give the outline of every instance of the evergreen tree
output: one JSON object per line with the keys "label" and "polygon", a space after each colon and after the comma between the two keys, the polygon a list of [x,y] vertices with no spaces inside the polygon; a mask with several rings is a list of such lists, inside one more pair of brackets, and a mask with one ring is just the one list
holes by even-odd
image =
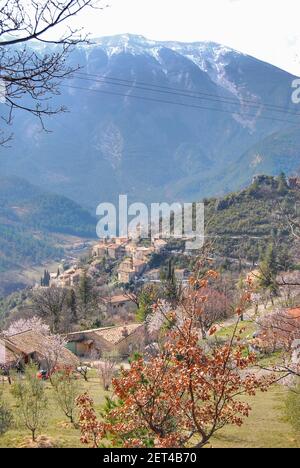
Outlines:
{"label": "evergreen tree", "polygon": [[165,291],[166,298],[175,303],[178,299],[179,293],[179,289],[180,289],[177,284],[175,273],[175,269],[171,258],[168,262],[167,269],[166,273],[162,275],[163,284]]}
{"label": "evergreen tree", "polygon": [[77,291],[77,305],[80,311],[81,317],[87,317],[89,313],[91,313],[97,306],[97,300],[95,292],[92,283],[91,279],[88,275],[86,271],[84,271],[80,279],[79,285]]}
{"label": "evergreen tree", "polygon": [[76,294],[74,290],[75,289],[70,289],[68,293],[67,301],[67,305],[70,311],[71,317],[71,321],[74,323],[76,323],[78,319],[77,312],[77,305]]}
{"label": "evergreen tree", "polygon": [[83,303],[81,304],[87,305],[89,302],[91,290],[91,286],[90,281],[86,272],[85,270],[80,279],[78,290],[78,294],[79,300]]}
{"label": "evergreen tree", "polygon": [[41,286],[45,287],[49,287],[50,283],[50,278],[51,280],[50,272],[49,274],[48,270],[44,270],[44,274],[42,279],[41,280]]}
{"label": "evergreen tree", "polygon": [[44,273],[42,278],[41,279],[41,286],[44,287],[49,287],[51,278],[50,273],[49,274],[48,270],[44,270]]}
{"label": "evergreen tree", "polygon": [[[237,285],[237,289],[239,294],[239,298],[237,299],[241,300],[242,295],[244,294],[245,288],[245,281],[242,275],[240,275],[239,278]],[[244,320],[244,314],[242,313],[240,318],[241,318],[242,323]]]}
{"label": "evergreen tree", "polygon": [[272,301],[273,303],[273,297],[277,295],[278,291],[278,286],[276,278],[278,273],[278,265],[277,258],[274,246],[274,244],[269,244],[267,248],[262,257],[260,264],[260,286],[264,289],[269,291],[271,296]]}
{"label": "evergreen tree", "polygon": [[167,279],[169,281],[174,281],[175,275],[175,271],[171,258],[168,263],[167,276],[166,280]]}
{"label": "evergreen tree", "polygon": [[139,322],[143,323],[152,312],[152,307],[154,304],[158,299],[158,292],[157,288],[153,285],[149,285],[145,286],[141,292],[138,297],[138,309],[136,313],[136,320]]}

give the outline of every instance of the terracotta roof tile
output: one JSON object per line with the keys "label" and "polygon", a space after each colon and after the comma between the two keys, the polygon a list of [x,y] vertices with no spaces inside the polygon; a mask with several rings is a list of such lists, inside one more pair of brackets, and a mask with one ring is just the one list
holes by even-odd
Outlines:
{"label": "terracotta roof tile", "polygon": [[75,338],[78,334],[78,336],[83,335],[97,335],[100,337],[113,344],[117,344],[121,342],[126,336],[124,333],[125,329],[127,330],[127,336],[131,335],[141,327],[143,327],[143,324],[131,324],[117,327],[113,327],[101,328],[83,331],[76,332],[68,334],[68,338]]}
{"label": "terracotta roof tile", "polygon": [[[34,353],[36,353],[42,357],[44,356],[47,348],[47,344],[48,340],[47,337],[33,330],[29,330],[24,332],[13,335],[8,338],[4,340],[6,346],[6,350],[10,350],[12,351],[16,349],[20,351],[18,353],[28,355]],[[76,366],[79,362],[75,355],[71,352],[68,349],[64,348],[61,353],[59,364],[64,365],[69,365]],[[16,359],[16,351],[14,355]]]}
{"label": "terracotta roof tile", "polygon": [[125,302],[130,302],[133,300],[128,297],[129,296],[121,295],[114,295],[116,296],[106,297],[102,298],[103,301],[107,303],[112,303],[112,304],[116,303]]}

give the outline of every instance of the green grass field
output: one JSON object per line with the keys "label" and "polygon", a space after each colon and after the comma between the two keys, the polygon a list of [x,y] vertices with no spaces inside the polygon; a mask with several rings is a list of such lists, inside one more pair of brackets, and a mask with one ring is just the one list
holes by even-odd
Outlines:
{"label": "green grass field", "polygon": [[300,448],[300,433],[296,434],[291,425],[285,420],[285,401],[287,392],[283,386],[274,386],[266,393],[259,392],[255,397],[251,397],[247,399],[252,407],[252,411],[249,417],[240,428],[231,426],[226,427],[214,436],[211,442],[211,446],[215,448]]}
{"label": "green grass field", "polygon": [[[249,417],[241,428],[229,426],[223,429],[213,437],[210,445],[215,448],[275,448],[279,447],[286,448],[300,448],[300,434],[296,434],[289,423],[285,420],[284,405],[287,391],[281,386],[276,386],[266,393],[259,392],[256,396],[248,399],[253,409]],[[45,419],[45,426],[40,433],[50,439],[55,447],[65,448],[70,447],[81,447],[79,431],[70,425],[53,398],[53,392],[49,383],[47,383],[47,393],[49,401],[49,405]],[[29,432],[18,428],[13,428],[0,438],[0,448],[9,447],[23,447],[27,445],[30,438]],[[93,373],[88,383],[81,381],[82,391],[88,391],[94,400],[96,409],[100,410],[107,394],[103,390],[97,377]],[[9,385],[0,383],[6,399],[13,408],[14,402],[9,390]]]}
{"label": "green grass field", "polygon": [[[75,429],[73,425],[69,424],[65,416],[58,406],[53,396],[53,391],[49,382],[46,389],[48,400],[48,408],[45,417],[45,426],[38,435],[44,435],[51,439],[55,447],[67,448],[72,447],[84,447],[80,442],[80,434],[78,429]],[[105,395],[109,395],[103,389],[98,378],[93,374],[86,383],[82,378],[80,381],[82,393],[87,390],[94,400],[96,409],[100,410],[105,400]],[[28,431],[15,427],[2,436],[0,436],[0,448],[9,447],[7,448],[18,447],[23,447],[25,442],[30,439],[30,434]],[[14,399],[10,393],[9,385],[0,383],[0,387],[4,392],[4,396],[13,409],[14,403]]]}
{"label": "green grass field", "polygon": [[[252,335],[256,330],[256,326],[254,322],[252,321],[243,321],[238,324],[236,334],[240,336],[241,339],[252,339]],[[227,340],[231,338],[234,332],[236,325],[234,324],[229,326],[220,328],[217,332],[216,331],[215,337],[222,339],[226,339]]]}

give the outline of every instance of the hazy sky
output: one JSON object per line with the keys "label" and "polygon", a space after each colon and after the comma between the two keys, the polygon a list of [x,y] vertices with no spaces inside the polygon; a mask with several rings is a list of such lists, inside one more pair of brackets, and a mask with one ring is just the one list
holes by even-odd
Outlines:
{"label": "hazy sky", "polygon": [[124,33],[141,34],[151,39],[162,40],[197,41],[210,40],[222,43],[276,65],[300,76],[300,0],[102,0],[110,6],[103,11],[89,11],[81,15],[80,24],[85,26],[94,36],[111,35]]}

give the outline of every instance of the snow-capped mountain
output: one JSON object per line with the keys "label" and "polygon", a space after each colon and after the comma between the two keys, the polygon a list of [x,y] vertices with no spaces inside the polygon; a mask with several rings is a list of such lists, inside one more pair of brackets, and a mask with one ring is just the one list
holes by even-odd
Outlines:
{"label": "snow-capped mountain", "polygon": [[100,47],[106,52],[109,57],[123,53],[128,53],[134,55],[146,55],[151,56],[160,62],[160,51],[166,48],[174,51],[184,56],[192,61],[204,71],[209,71],[208,64],[218,64],[227,53],[233,54],[244,55],[228,47],[213,42],[203,41],[205,42],[186,43],[171,41],[157,41],[149,40],[142,36],[126,34],[122,35],[110,36],[102,38],[94,39],[92,45],[82,47],[88,52],[93,50],[95,46]]}
{"label": "snow-capped mountain", "polygon": [[[259,102],[259,97],[252,94],[248,94],[246,88],[239,88],[234,81],[230,80],[226,73],[226,68],[231,62],[233,58],[247,57],[246,55],[231,48],[213,42],[203,41],[205,42],[186,43],[171,41],[164,42],[148,40],[142,36],[138,36],[127,34],[114,36],[97,39],[93,42],[99,47],[104,50],[110,58],[114,55],[126,54],[153,57],[163,68],[165,64],[163,50],[168,49],[187,59],[196,65],[199,69],[208,74],[212,81],[236,97],[241,100],[248,98],[255,99]],[[174,77],[174,82],[181,80],[180,74]],[[94,50],[94,44],[90,49]],[[164,70],[168,72],[167,66]]]}
{"label": "snow-capped mountain", "polygon": [[15,121],[16,138],[12,149],[6,150],[0,161],[0,171],[5,174],[20,175],[43,187],[70,197],[93,210],[100,201],[114,200],[119,193],[128,193],[133,200],[143,201],[195,199],[208,195],[219,194],[247,183],[253,174],[260,172],[276,173],[282,170],[293,171],[299,166],[300,140],[298,136],[298,117],[293,115],[298,109],[291,101],[293,76],[273,66],[219,44],[210,42],[190,43],[150,41],[143,36],[124,35],[95,39],[91,45],[77,47],[70,58],[71,63],[80,64],[82,69],[63,85],[59,102],[67,105],[70,112],[55,118],[46,125],[54,132],[50,135],[39,132],[37,122],[24,114]]}

